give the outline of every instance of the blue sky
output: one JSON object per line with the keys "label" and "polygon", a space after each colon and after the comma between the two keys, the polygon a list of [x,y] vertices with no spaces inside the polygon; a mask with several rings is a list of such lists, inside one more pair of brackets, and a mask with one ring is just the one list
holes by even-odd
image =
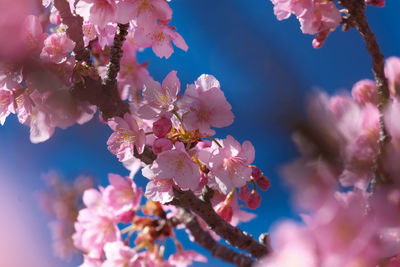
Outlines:
{"label": "blue sky", "polygon": [[[345,33],[338,29],[333,32],[321,49],[316,50],[311,47],[312,36],[302,34],[297,20],[293,18],[280,22],[273,16],[272,5],[269,0],[204,0],[200,1],[174,0],[170,4],[174,11],[172,24],[185,39],[190,49],[186,53],[178,49],[168,60],[156,58],[150,49],[138,55],[139,62],[150,61],[149,72],[159,82],[172,70],[177,70],[184,91],[186,84],[194,82],[202,73],[212,74],[220,81],[221,87],[232,106],[236,118],[233,125],[217,131],[217,136],[223,138],[229,133],[240,141],[250,140],[256,148],[256,164],[272,179],[272,188],[264,193],[261,207],[255,211],[258,217],[252,222],[241,225],[243,229],[255,235],[266,232],[275,221],[294,216],[295,212],[290,207],[289,192],[280,178],[278,170],[285,163],[296,157],[296,150],[290,139],[290,134],[284,127],[291,116],[301,115],[303,101],[314,88],[321,88],[331,93],[343,90],[350,90],[352,85],[360,79],[372,78],[370,59],[360,35],[353,29]],[[51,169],[59,170],[64,176],[72,178],[82,172],[94,175],[100,184],[106,185],[107,173],[128,174],[106,147],[106,142],[111,132],[106,126],[98,122],[97,118],[82,126],[74,126],[66,130],[57,129],[53,137],[45,143],[34,145],[29,142],[29,128],[19,125],[15,117],[9,117],[4,126],[0,128],[0,182],[5,182],[7,191],[12,190],[14,199],[10,200],[29,210],[35,220],[30,227],[40,233],[38,241],[48,248],[50,239],[46,226],[47,217],[40,212],[32,194],[44,187],[39,175]],[[368,7],[367,16],[385,56],[400,55],[400,31],[397,23],[400,2],[388,0],[386,8]],[[51,257],[48,261],[49,266],[74,266],[73,262],[63,265]],[[208,266],[230,266],[210,257]],[[197,245],[184,242],[185,247],[197,249]],[[145,184],[145,178],[136,177],[138,184]]]}

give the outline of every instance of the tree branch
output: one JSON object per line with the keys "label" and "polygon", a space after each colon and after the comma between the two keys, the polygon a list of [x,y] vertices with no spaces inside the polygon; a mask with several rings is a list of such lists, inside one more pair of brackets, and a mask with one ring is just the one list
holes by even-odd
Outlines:
{"label": "tree branch", "polygon": [[83,38],[83,34],[82,27],[83,21],[82,17],[78,16],[74,16],[71,12],[69,4],[66,0],[54,0],[54,5],[59,12],[62,23],[68,26],[67,33],[68,37],[75,42],[74,54],[77,61],[84,61],[87,65],[91,66],[92,62],[90,56],[89,50],[85,48]]}
{"label": "tree branch", "polygon": [[182,191],[174,188],[174,199],[169,204],[188,209],[190,209],[204,220],[210,228],[223,238],[227,240],[231,245],[248,252],[253,256],[257,258],[260,258],[266,255],[270,252],[266,246],[258,242],[250,235],[233,226],[227,222],[216,213],[210,203],[200,199],[195,196],[192,191]]}
{"label": "tree branch", "polygon": [[385,145],[390,142],[390,137],[386,130],[384,123],[384,111],[385,107],[390,100],[390,96],[388,86],[388,82],[385,76],[384,69],[384,63],[385,59],[383,54],[382,54],[378,43],[374,34],[370,28],[367,20],[365,14],[366,5],[364,0],[339,0],[339,4],[343,6],[348,12],[348,16],[345,20],[344,30],[346,30],[350,27],[355,27],[360,33],[365,41],[367,50],[371,57],[373,66],[372,71],[374,75],[376,83],[377,93],[379,101],[377,106],[379,111],[379,118],[380,136],[378,142],[378,152],[376,158],[376,162],[373,168],[374,174],[371,183],[372,190],[376,184],[390,183],[390,177],[385,172],[383,166],[383,159],[385,152]]}
{"label": "tree branch", "polygon": [[107,67],[107,73],[103,83],[105,90],[114,90],[117,84],[116,78],[120,69],[120,60],[123,54],[122,46],[125,40],[128,33],[129,24],[118,24],[118,28],[117,32],[114,37],[114,42],[111,48],[110,57],[110,61]]}
{"label": "tree branch", "polygon": [[180,207],[177,217],[171,219],[179,222],[177,223],[183,223],[193,236],[195,241],[205,248],[211,252],[214,257],[218,257],[225,261],[233,264],[239,267],[250,267],[254,261],[250,257],[238,252],[228,248],[224,245],[220,244],[214,240],[210,234],[202,229],[196,218],[189,210]]}
{"label": "tree branch", "polygon": [[[121,48],[126,35],[128,26],[119,24],[119,31],[116,33],[113,46],[111,50],[111,58],[107,75],[105,84],[103,84],[99,75],[95,77],[91,76],[82,76],[83,80],[77,80],[71,90],[71,94],[77,99],[81,101],[88,101],[91,105],[96,105],[101,113],[104,121],[116,116],[123,117],[124,113],[129,112],[128,104],[122,101],[116,86],[116,79],[119,69],[119,61],[122,56],[122,52]],[[73,15],[70,10],[69,3],[65,0],[54,0],[54,4],[60,13],[61,21],[68,26],[67,33],[70,39],[76,43],[74,51],[77,62],[83,61],[91,67],[92,63],[90,56],[89,50],[84,47],[82,26],[83,20],[80,16]]]}

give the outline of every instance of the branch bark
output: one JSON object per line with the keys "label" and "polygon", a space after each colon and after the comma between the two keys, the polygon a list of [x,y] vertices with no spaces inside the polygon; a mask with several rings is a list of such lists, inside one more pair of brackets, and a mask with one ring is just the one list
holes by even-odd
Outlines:
{"label": "branch bark", "polygon": [[196,218],[188,209],[180,208],[177,217],[172,219],[178,221],[178,223],[183,223],[193,236],[195,241],[205,248],[211,252],[214,257],[218,257],[225,261],[233,264],[239,267],[250,267],[254,261],[250,257],[238,252],[228,248],[224,245],[220,244],[214,240],[210,234],[202,229]]}
{"label": "branch bark", "polygon": [[390,183],[390,177],[385,172],[383,166],[383,159],[384,157],[386,144],[390,142],[390,137],[384,125],[384,110],[386,106],[390,101],[390,97],[387,78],[385,77],[384,68],[384,64],[385,58],[381,51],[375,36],[370,27],[366,18],[365,13],[366,6],[364,0],[339,0],[339,4],[343,6],[348,12],[348,16],[345,20],[344,30],[346,30],[350,27],[354,27],[359,31],[365,42],[367,50],[371,57],[372,61],[372,70],[376,83],[376,85],[379,102],[377,106],[379,111],[379,118],[380,136],[378,142],[378,152],[376,158],[376,162],[373,168],[374,174],[371,183],[372,190],[376,185],[381,184]]}
{"label": "branch bark", "polygon": [[[71,94],[77,99],[81,101],[86,101],[93,105],[96,105],[101,113],[104,121],[116,116],[123,117],[124,113],[129,112],[128,104],[123,102],[120,97],[116,84],[116,79],[119,69],[119,63],[123,53],[121,48],[127,34],[128,25],[119,24],[119,29],[115,36],[113,46],[111,50],[111,58],[110,63],[108,66],[107,77],[104,84],[103,84],[99,75],[95,77],[84,76],[82,81],[77,81],[71,89]],[[92,66],[89,50],[84,47],[82,26],[83,20],[80,16],[73,15],[70,10],[69,3],[65,0],[54,0],[54,4],[58,11],[59,11],[62,22],[68,26],[67,33],[68,37],[76,43],[74,50],[76,60],[78,65],[83,60],[88,66]]]}
{"label": "branch bark", "polygon": [[62,23],[68,26],[67,33],[68,37],[75,42],[74,54],[77,61],[84,61],[87,65],[91,66],[92,62],[90,56],[89,50],[85,48],[84,44],[82,27],[83,21],[82,17],[78,16],[74,16],[71,12],[69,4],[66,0],[54,0],[54,5],[59,12]]}
{"label": "branch bark", "polygon": [[206,222],[208,226],[220,236],[228,241],[231,245],[248,252],[255,258],[260,258],[266,255],[270,252],[268,247],[260,243],[247,233],[242,231],[238,228],[233,226],[220,217],[214,210],[209,201],[202,200],[195,196],[192,191],[182,191],[174,188],[174,199],[169,204],[171,204],[183,208],[191,210],[199,216]]}

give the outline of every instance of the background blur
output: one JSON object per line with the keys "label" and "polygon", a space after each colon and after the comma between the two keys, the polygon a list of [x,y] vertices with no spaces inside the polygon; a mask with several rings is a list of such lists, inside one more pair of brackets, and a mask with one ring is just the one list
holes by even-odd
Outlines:
{"label": "background blur", "polygon": [[[330,35],[323,47],[317,51],[311,47],[312,36],[301,34],[298,22],[294,17],[282,22],[277,21],[273,14],[272,5],[269,0],[201,0],[174,0],[170,3],[174,12],[172,23],[190,46],[186,53],[178,49],[168,60],[156,58],[150,49],[138,55],[139,62],[150,61],[149,70],[154,79],[160,81],[172,70],[177,70],[184,91],[186,83],[191,83],[204,73],[212,74],[221,82],[221,88],[232,105],[236,119],[232,126],[217,131],[217,136],[223,138],[229,133],[241,141],[250,140],[256,148],[256,163],[271,179],[272,185],[269,191],[263,193],[261,207],[255,211],[257,217],[254,221],[240,225],[242,229],[256,236],[267,231],[274,223],[285,218],[296,218],[296,211],[290,208],[290,193],[279,176],[279,167],[296,157],[296,150],[290,139],[290,120],[302,114],[302,104],[315,87],[332,93],[343,90],[349,91],[354,83],[363,78],[372,78],[370,59],[360,35],[353,29],[346,33],[338,29]],[[65,130],[57,129],[53,137],[45,143],[34,145],[29,142],[29,129],[19,124],[16,117],[10,116],[0,131],[0,251],[0,266],[8,267],[37,266],[77,266],[80,262],[79,258],[66,263],[53,258],[51,248],[51,239],[47,225],[49,220],[39,207],[34,194],[45,187],[40,175],[52,169],[56,170],[71,180],[81,173],[94,175],[99,184],[106,185],[108,172],[127,176],[127,171],[107,149],[106,142],[111,132],[109,128],[99,122],[97,117],[83,126],[75,126]],[[367,14],[371,26],[376,35],[385,56],[400,56],[400,22],[398,18],[400,1],[388,0],[385,8],[368,7]],[[217,259],[209,258],[209,264],[196,264],[193,266],[230,266]],[[196,244],[185,241],[184,247],[195,249],[210,257],[209,253]],[[138,175],[135,181],[143,186],[146,180]]]}

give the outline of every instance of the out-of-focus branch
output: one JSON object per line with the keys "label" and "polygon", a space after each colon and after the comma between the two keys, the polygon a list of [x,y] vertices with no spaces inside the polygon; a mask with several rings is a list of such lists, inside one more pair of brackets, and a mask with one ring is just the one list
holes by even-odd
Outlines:
{"label": "out-of-focus branch", "polygon": [[194,195],[192,191],[182,191],[174,188],[174,199],[169,204],[188,209],[192,211],[202,218],[212,230],[220,236],[228,241],[231,245],[248,252],[253,256],[257,258],[260,258],[266,255],[270,252],[268,247],[258,242],[250,235],[233,226],[227,222],[215,212],[210,202],[200,199]]}
{"label": "out-of-focus branch", "polygon": [[378,152],[376,158],[376,163],[374,167],[374,176],[371,182],[372,189],[378,184],[390,183],[390,178],[385,172],[383,166],[383,159],[385,152],[385,146],[390,141],[390,137],[385,128],[383,115],[385,107],[389,101],[390,98],[387,79],[384,72],[384,56],[381,52],[379,45],[374,34],[370,28],[367,20],[365,14],[366,5],[364,0],[340,0],[339,4],[343,6],[348,12],[348,16],[345,20],[344,31],[351,27],[355,27],[360,33],[365,41],[367,50],[371,57],[373,66],[372,70],[375,78],[377,91],[379,102],[377,106],[379,111],[380,137],[378,143]]}
{"label": "out-of-focus branch", "polygon": [[233,264],[239,267],[250,267],[254,261],[250,257],[226,247],[225,245],[220,244],[214,240],[210,234],[206,231],[202,229],[196,218],[188,209],[180,208],[177,216],[171,219],[175,225],[176,224],[183,223],[192,235],[195,241],[205,248],[211,252],[214,257],[218,257],[225,261]]}
{"label": "out-of-focus branch", "polygon": [[[82,76],[82,80],[78,79],[71,90],[72,95],[76,98],[82,101],[87,101],[93,105],[95,105],[99,108],[104,120],[117,116],[123,117],[124,113],[129,112],[128,104],[122,101],[116,86],[116,79],[119,69],[119,61],[122,56],[122,52],[121,48],[127,32],[127,25],[119,25],[119,30],[115,35],[107,77],[104,84],[103,84],[99,75]],[[61,21],[68,26],[67,33],[70,39],[76,43],[74,50],[76,61],[77,59],[78,64],[83,61],[90,67],[92,64],[89,51],[84,46],[82,27],[83,19],[79,16],[73,15],[70,10],[69,3],[65,0],[54,0],[54,5],[60,13]]]}
{"label": "out-of-focus branch", "polygon": [[67,33],[68,37],[75,42],[74,54],[77,61],[84,61],[87,65],[91,66],[92,64],[89,51],[85,48],[83,38],[83,34],[82,27],[83,21],[82,17],[78,16],[74,16],[71,12],[69,4],[66,0],[54,0],[54,5],[59,12],[62,23],[68,26]]}

